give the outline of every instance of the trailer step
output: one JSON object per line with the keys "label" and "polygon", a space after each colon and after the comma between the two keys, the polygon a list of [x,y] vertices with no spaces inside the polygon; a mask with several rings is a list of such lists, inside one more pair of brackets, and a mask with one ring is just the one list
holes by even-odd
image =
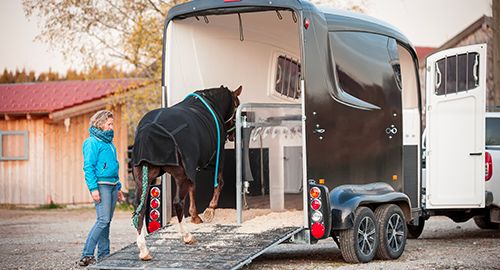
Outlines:
{"label": "trailer step", "polygon": [[166,269],[238,269],[246,265],[272,247],[285,241],[303,229],[299,227],[285,227],[259,232],[245,232],[240,225],[214,225],[209,232],[197,231],[191,232],[198,242],[190,246],[182,243],[180,236],[171,226],[165,227],[146,237],[149,248],[154,258],[150,261],[140,261],[138,257],[139,251],[135,243],[131,244],[116,252],[97,264],[89,266],[88,269],[155,269],[159,270]]}

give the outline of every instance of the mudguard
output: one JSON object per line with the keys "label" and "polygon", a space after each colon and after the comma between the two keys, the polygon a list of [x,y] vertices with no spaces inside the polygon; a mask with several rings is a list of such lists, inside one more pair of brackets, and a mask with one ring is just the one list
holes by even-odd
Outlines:
{"label": "mudguard", "polygon": [[411,219],[411,214],[409,211],[411,204],[409,198],[406,194],[400,192],[396,192],[389,184],[381,182],[380,182],[361,185],[342,185],[335,188],[330,192],[330,202],[332,217],[332,230],[342,230],[351,228],[354,223],[354,211],[361,205],[367,205],[374,210],[378,205],[386,203],[393,202],[401,207],[407,220]]}

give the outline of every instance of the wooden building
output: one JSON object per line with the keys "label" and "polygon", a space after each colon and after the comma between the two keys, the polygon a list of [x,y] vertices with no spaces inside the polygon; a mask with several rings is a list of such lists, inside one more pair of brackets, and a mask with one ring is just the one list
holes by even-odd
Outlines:
{"label": "wooden building", "polygon": [[122,115],[126,105],[113,102],[118,91],[127,91],[138,88],[144,83],[136,79],[114,79],[112,80],[78,81],[14,84],[4,84],[0,86],[0,204],[37,205],[52,203],[63,204],[73,204],[88,203],[92,201],[84,180],[82,146],[83,142],[89,135],[89,118],[97,111],[113,105],[115,136],[113,141],[117,149],[117,155],[120,166],[119,176],[124,189],[128,189],[126,180],[127,170],[127,127]]}
{"label": "wooden building", "polygon": [[[487,45],[487,78],[486,101],[487,111],[500,111],[500,87],[495,87],[495,81],[499,81],[500,74],[493,72],[497,68],[493,63],[499,60],[495,60],[496,54],[494,53],[500,45],[494,42],[494,36],[495,30],[493,18],[485,15],[478,19],[456,35],[437,48],[419,47],[415,47],[419,58],[419,69],[422,89],[425,90],[425,64],[425,57],[434,52],[452,48],[475,44],[486,43]],[[425,104],[425,95],[422,94],[423,104]]]}

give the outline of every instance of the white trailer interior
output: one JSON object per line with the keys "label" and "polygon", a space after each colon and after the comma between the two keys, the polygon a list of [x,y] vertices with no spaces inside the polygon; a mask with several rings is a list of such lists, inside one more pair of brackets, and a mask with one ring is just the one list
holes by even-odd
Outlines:
{"label": "white trailer interior", "polygon": [[[297,17],[292,11],[263,11],[248,13],[202,16],[174,20],[168,25],[166,39],[166,62],[165,71],[167,91],[167,106],[171,106],[182,100],[187,94],[196,90],[218,87],[223,85],[233,90],[242,84],[243,90],[240,100],[241,104],[249,103],[268,104],[297,104],[298,110],[274,108],[266,111],[262,108],[256,109],[262,111],[255,116],[283,116],[288,114],[303,115],[300,105],[303,101],[299,83],[301,55]],[[303,173],[302,158],[303,146],[302,125],[300,120],[293,125],[278,126],[256,129],[252,132],[251,148],[269,148],[269,188],[270,208],[274,210],[285,209],[285,193],[296,193],[302,199]],[[234,143],[227,142],[226,148],[234,148]],[[247,110],[254,110],[248,106]]]}

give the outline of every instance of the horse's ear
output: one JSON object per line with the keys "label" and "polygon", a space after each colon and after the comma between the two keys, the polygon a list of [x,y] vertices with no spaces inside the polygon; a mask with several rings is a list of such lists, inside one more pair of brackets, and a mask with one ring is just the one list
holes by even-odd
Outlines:
{"label": "horse's ear", "polygon": [[242,90],[242,86],[240,85],[237,89],[232,92],[236,95],[234,96],[239,96],[241,94]]}

